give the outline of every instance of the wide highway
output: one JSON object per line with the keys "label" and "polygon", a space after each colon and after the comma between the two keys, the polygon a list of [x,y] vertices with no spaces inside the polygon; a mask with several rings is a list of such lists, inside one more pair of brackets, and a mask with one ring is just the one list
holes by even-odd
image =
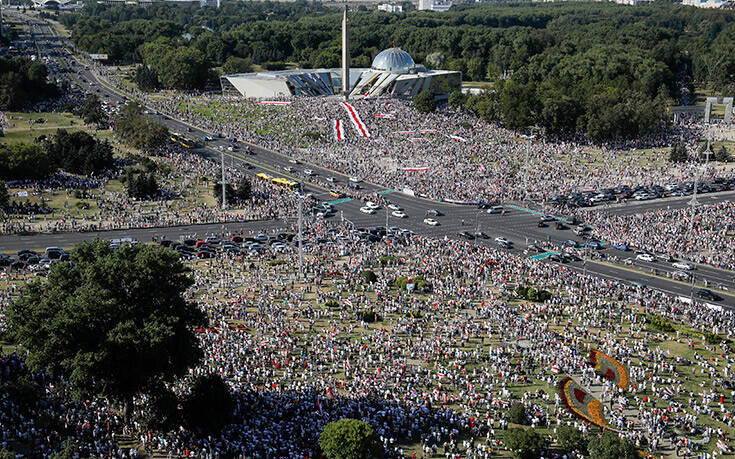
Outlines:
{"label": "wide highway", "polygon": [[[290,156],[248,144],[254,155],[243,154],[245,144],[239,143],[238,152],[224,151],[227,163],[251,175],[263,172],[270,175],[290,176],[304,184],[304,189],[321,201],[332,202],[337,212],[328,219],[336,222],[344,218],[356,227],[393,226],[409,229],[426,236],[457,238],[460,231],[483,232],[490,237],[473,239],[473,243],[495,245],[495,237],[504,237],[513,243],[512,251],[524,256],[540,255],[525,249],[532,243],[560,246],[566,240],[584,241],[575,235],[571,228],[556,229],[554,224],[538,228],[539,213],[521,203],[505,204],[506,214],[490,214],[473,206],[463,206],[427,200],[369,183],[360,182],[363,189],[380,197],[381,208],[371,215],[360,212],[363,201],[333,198],[328,192],[331,185],[327,178],[344,185],[350,178],[314,164],[294,164]],[[15,252],[22,249],[43,249],[48,246],[70,247],[79,242],[97,237],[110,238],[130,237],[142,241],[150,241],[153,237],[175,239],[183,235],[200,235],[242,232],[255,233],[279,230],[292,226],[294,221],[275,220],[252,222],[237,222],[162,228],[147,228],[86,233],[68,233],[0,236],[0,252]],[[646,262],[636,259],[635,253],[619,251],[609,246],[597,252],[608,261],[596,258],[564,263],[565,268],[596,275],[605,278],[638,283],[644,288],[654,288],[688,298],[692,292],[692,283],[673,280],[665,275],[677,270],[667,261]],[[30,21],[34,39],[42,55],[54,60],[67,71],[59,75],[95,94],[105,102],[117,105],[122,104],[131,97],[118,93],[98,79],[85,65],[68,52],[73,47],[69,40],[58,35],[52,26],[31,16],[21,16]],[[696,285],[701,286],[705,282],[724,299],[714,304],[735,308],[735,273],[699,264],[694,272]],[[663,208],[685,208],[692,197],[681,197],[606,206],[598,206],[599,210],[621,215]],[[214,134],[162,114],[150,114],[171,130],[193,138]],[[214,139],[191,153],[219,161],[224,147],[230,144],[226,139]],[[697,196],[700,204],[734,199],[734,191]],[[386,211],[387,203],[397,204],[405,211],[407,218],[396,218]],[[429,210],[437,210],[441,215],[432,217],[440,223],[436,227],[422,223]],[[314,170],[315,176],[304,175],[305,168]],[[544,262],[555,263],[544,257]]]}

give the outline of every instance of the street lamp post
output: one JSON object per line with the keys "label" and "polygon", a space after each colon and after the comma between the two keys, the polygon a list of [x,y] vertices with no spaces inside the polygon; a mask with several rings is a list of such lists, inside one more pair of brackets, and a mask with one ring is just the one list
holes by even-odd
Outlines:
{"label": "street lamp post", "polygon": [[535,137],[532,130],[530,135],[521,136],[526,140],[526,146],[524,166],[523,183],[523,203],[525,207],[527,199],[528,191],[528,171],[530,152],[530,143]]}

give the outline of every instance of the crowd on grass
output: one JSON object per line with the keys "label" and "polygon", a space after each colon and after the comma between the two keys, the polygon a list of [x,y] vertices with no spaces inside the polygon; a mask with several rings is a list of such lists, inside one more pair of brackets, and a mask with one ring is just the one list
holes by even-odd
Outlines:
{"label": "crowd on grass", "polygon": [[[667,294],[588,275],[462,241],[433,239],[410,235],[372,244],[346,229],[313,222],[307,228],[309,242],[305,249],[304,280],[296,280],[297,255],[294,251],[225,255],[192,262],[194,284],[188,294],[207,314],[209,325],[198,331],[205,359],[175,387],[182,391],[194,376],[212,372],[224,376],[235,397],[235,419],[217,436],[201,437],[183,428],[158,433],[139,423],[125,428],[147,450],[170,456],[318,457],[318,435],[328,422],[351,416],[371,423],[389,457],[489,457],[505,448],[504,435],[510,424],[509,406],[518,402],[525,406],[525,424],[544,430],[546,457],[562,457],[563,451],[549,447],[559,426],[572,425],[591,434],[598,430],[570,416],[556,394],[556,384],[563,375],[570,375],[602,400],[607,422],[643,451],[678,452],[682,457],[724,456],[716,440],[733,447],[732,429],[735,424],[735,385],[730,345],[705,339],[705,332],[724,340],[733,339],[735,312],[683,303]],[[2,429],[8,446],[22,445],[40,455],[60,449],[68,436],[87,450],[103,449],[99,456],[129,456],[110,442],[121,429],[103,402],[62,402],[54,398],[65,382],[29,374],[48,394],[48,403],[26,404],[5,394]],[[597,349],[619,360],[631,372],[631,390],[621,392],[595,374],[587,362],[589,349]],[[67,426],[42,427],[34,420],[47,417],[85,419],[88,437]],[[523,301],[516,294],[516,285],[537,286],[551,291],[551,298],[544,303]],[[0,282],[0,294],[5,305],[24,288],[14,272]],[[21,357],[12,356],[4,381],[24,375]],[[404,290],[396,280],[402,277],[418,282],[421,277],[421,291]],[[369,283],[365,270],[375,273],[375,282]],[[54,403],[66,403],[60,415]],[[677,326],[661,329],[661,323]]]}
{"label": "crowd on grass", "polygon": [[[527,196],[540,202],[552,200],[555,196],[590,189],[597,190],[624,185],[643,185],[693,181],[695,168],[689,164],[674,165],[668,162],[665,147],[675,141],[683,141],[694,156],[701,127],[691,120],[683,119],[668,133],[631,142],[610,143],[594,146],[582,142],[535,140],[528,145],[520,133],[483,122],[474,116],[447,107],[431,114],[418,113],[410,102],[394,99],[364,99],[351,102],[371,136],[363,138],[352,125],[344,108],[336,101],[313,98],[292,98],[289,105],[262,105],[256,100],[228,99],[217,96],[201,96],[177,95],[167,99],[149,98],[148,102],[162,111],[211,131],[259,145],[394,189],[407,188],[428,198],[467,201],[520,200]],[[344,127],[344,140],[334,140],[331,122],[340,119]],[[717,175],[728,176],[725,172],[711,165],[700,179],[708,180]]]}
{"label": "crowd on grass", "polygon": [[691,208],[651,210],[630,215],[612,215],[602,212],[585,212],[584,217],[585,221],[594,226],[597,236],[613,244],[624,244],[642,249],[646,249],[696,263],[704,263],[735,272],[735,202],[728,200],[715,204],[699,205],[693,213]]}
{"label": "crowd on grass", "polygon": [[[118,170],[103,177],[85,178],[60,172],[43,181],[15,181],[6,183],[9,189],[26,191],[29,195],[29,202],[24,206],[24,201],[17,198],[10,198],[17,212],[8,212],[0,216],[0,232],[5,234],[26,231],[56,232],[61,231],[91,231],[194,224],[257,219],[270,219],[292,216],[298,204],[294,193],[267,183],[253,181],[240,170],[226,166],[226,181],[235,185],[244,180],[251,180],[252,196],[244,202],[234,203],[229,210],[222,210],[215,202],[208,204],[200,195],[209,192],[221,175],[221,166],[212,160],[193,154],[173,142],[150,154],[158,166],[161,189],[158,195],[144,200],[130,198],[124,190],[109,189],[108,185],[111,179],[118,178],[129,164],[119,161]],[[41,202],[36,203],[37,195],[59,193],[68,194],[63,209],[54,209]],[[36,204],[42,212],[33,212],[34,207],[29,204]],[[70,209],[79,205],[85,206],[78,209]],[[92,210],[79,213],[87,208]]]}

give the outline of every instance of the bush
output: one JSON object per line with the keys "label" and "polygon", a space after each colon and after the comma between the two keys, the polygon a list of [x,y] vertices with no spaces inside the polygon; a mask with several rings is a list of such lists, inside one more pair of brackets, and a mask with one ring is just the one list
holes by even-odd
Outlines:
{"label": "bush", "polygon": [[319,445],[327,457],[343,459],[359,459],[378,458],[383,456],[383,450],[375,433],[371,425],[363,421],[355,419],[342,419],[326,425],[319,438]]}
{"label": "bush", "polygon": [[415,286],[416,291],[422,293],[426,293],[430,292],[432,287],[431,283],[425,280],[424,280],[422,276],[415,276],[413,280],[413,282]]}
{"label": "bush", "polygon": [[592,459],[639,459],[640,456],[632,442],[627,439],[621,439],[616,433],[609,431],[605,431],[602,435],[592,438],[588,444],[589,458]]}
{"label": "bush", "polygon": [[550,299],[552,296],[550,292],[546,290],[536,287],[530,286],[525,286],[519,285],[515,291],[517,295],[521,298],[526,299],[530,301],[537,302],[544,302]]}
{"label": "bush", "polygon": [[716,344],[720,344],[723,340],[723,339],[720,335],[709,332],[705,334],[705,340],[707,344],[716,345]]}
{"label": "bush", "polygon": [[508,430],[505,436],[505,445],[513,454],[513,456],[519,459],[534,459],[539,457],[543,444],[543,439],[534,429],[513,428]]}
{"label": "bush", "polygon": [[396,260],[396,257],[394,256],[383,256],[379,258],[379,263],[381,266],[385,266]]}
{"label": "bush", "polygon": [[527,420],[526,417],[526,413],[525,406],[520,403],[514,403],[509,410],[509,421],[514,424],[525,425]]}
{"label": "bush", "polygon": [[269,262],[269,266],[279,266],[285,264],[285,261],[282,259],[277,259]]}
{"label": "bush", "polygon": [[421,113],[430,113],[435,111],[437,107],[437,103],[434,97],[433,92],[428,90],[424,90],[414,97],[414,105],[416,110]]}
{"label": "bush", "polygon": [[340,305],[337,301],[333,300],[328,300],[325,304],[326,307],[329,308],[340,308]]}
{"label": "bush", "polygon": [[647,315],[647,328],[652,331],[666,333],[670,333],[675,331],[674,326],[669,322],[659,317],[651,315]]}
{"label": "bush", "polygon": [[396,289],[401,291],[405,291],[408,283],[408,278],[404,276],[400,276],[394,281],[394,285]]}
{"label": "bush", "polygon": [[359,311],[357,314],[359,320],[361,320],[368,323],[372,323],[380,320],[379,314],[378,316],[375,312],[376,311]]}
{"label": "bush", "polygon": [[557,437],[559,445],[565,452],[570,453],[575,451],[584,452],[585,447],[584,442],[584,438],[581,432],[576,428],[569,426],[561,426],[558,430]]}
{"label": "bush", "polygon": [[376,282],[377,278],[376,274],[371,270],[364,270],[361,275],[365,280],[366,282],[371,284]]}

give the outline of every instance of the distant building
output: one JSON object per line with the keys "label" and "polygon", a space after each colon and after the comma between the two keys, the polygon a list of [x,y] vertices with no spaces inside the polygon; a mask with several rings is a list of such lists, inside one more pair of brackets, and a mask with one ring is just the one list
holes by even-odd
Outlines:
{"label": "distant building", "polygon": [[418,10],[441,11],[446,11],[450,9],[452,5],[452,0],[419,0]]}
{"label": "distant building", "polygon": [[[389,48],[379,53],[373,61],[371,68],[349,68],[349,98],[370,98],[389,95],[396,97],[411,98],[425,89],[436,88],[437,92],[448,93],[461,87],[461,71],[429,70],[420,65],[416,65],[410,55],[399,48]],[[221,76],[222,94],[237,95],[252,98],[270,98],[294,96],[334,96],[340,94],[342,86],[342,68],[330,69],[302,69]]]}
{"label": "distant building", "polygon": [[728,6],[729,2],[721,0],[683,0],[682,5],[698,7],[699,8],[722,8]]}
{"label": "distant building", "polygon": [[397,12],[403,12],[403,6],[401,5],[389,4],[379,4],[377,8],[378,10],[388,12],[394,13]]}
{"label": "distant building", "polygon": [[647,4],[651,2],[653,0],[610,0],[613,2],[618,4],[635,6],[638,5]]}

